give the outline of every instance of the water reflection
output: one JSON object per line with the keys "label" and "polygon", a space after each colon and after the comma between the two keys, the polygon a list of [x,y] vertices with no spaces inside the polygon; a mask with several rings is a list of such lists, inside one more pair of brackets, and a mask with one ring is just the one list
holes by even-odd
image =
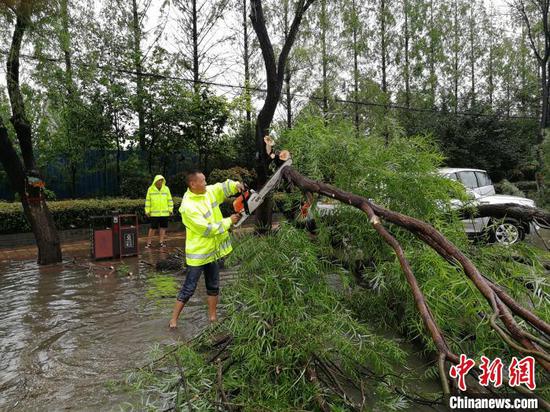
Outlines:
{"label": "water reflection", "polygon": [[[0,263],[0,387],[0,410],[49,410],[70,409],[109,410],[129,397],[126,393],[111,392],[105,382],[122,378],[125,371],[146,362],[150,349],[158,344],[167,344],[189,339],[207,325],[204,285],[200,285],[181,321],[180,327],[175,331],[170,331],[167,326],[175,294],[161,298],[151,296],[151,266],[140,262],[138,258],[125,259],[124,264],[132,275],[109,271],[110,261],[98,265],[108,270],[98,269],[89,272],[86,260],[79,258],[77,264],[69,263],[39,267],[33,261]],[[152,263],[168,252],[150,251],[139,258]],[[167,275],[178,289],[183,276]]]}

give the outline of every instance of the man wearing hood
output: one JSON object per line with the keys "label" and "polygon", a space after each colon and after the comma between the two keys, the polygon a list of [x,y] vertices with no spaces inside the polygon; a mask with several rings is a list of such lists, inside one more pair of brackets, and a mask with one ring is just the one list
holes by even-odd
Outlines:
{"label": "man wearing hood", "polygon": [[148,233],[148,238],[146,248],[150,248],[152,236],[154,235],[156,229],[159,229],[160,245],[161,248],[166,247],[165,238],[165,233],[168,226],[168,217],[173,214],[173,202],[170,190],[166,185],[164,177],[161,175],[156,175],[151,186],[148,189],[145,204],[145,213],[152,223]]}
{"label": "man wearing hood", "polygon": [[188,188],[184,196],[179,210],[186,229],[186,240],[185,249],[187,269],[186,278],[178,295],[169,324],[170,328],[176,328],[179,316],[184,306],[194,293],[201,273],[204,271],[208,307],[209,321],[216,321],[217,315],[216,311],[219,291],[219,271],[218,260],[229,254],[232,250],[229,234],[229,228],[240,220],[240,214],[234,214],[229,217],[223,217],[219,206],[223,201],[235,194],[244,190],[242,183],[228,179],[222,183],[218,183],[207,186],[204,174],[196,169],[188,173],[186,180]]}

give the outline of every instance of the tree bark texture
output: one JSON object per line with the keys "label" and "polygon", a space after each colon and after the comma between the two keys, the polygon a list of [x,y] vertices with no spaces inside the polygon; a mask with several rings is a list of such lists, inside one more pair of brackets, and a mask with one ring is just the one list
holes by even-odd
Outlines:
{"label": "tree bark texture", "polygon": [[[294,43],[303,17],[307,10],[315,0],[300,0],[296,6],[295,14],[286,39],[277,60],[268,32],[261,0],[250,0],[250,19],[258,39],[266,71],[267,85],[267,91],[264,103],[257,117],[255,134],[256,138],[257,157],[256,168],[259,186],[263,185],[268,180],[270,159],[267,155],[263,138],[269,134],[269,129],[281,94],[287,60],[291,49]],[[272,199],[267,199],[257,210],[257,220],[259,228],[270,228],[272,221]]]}

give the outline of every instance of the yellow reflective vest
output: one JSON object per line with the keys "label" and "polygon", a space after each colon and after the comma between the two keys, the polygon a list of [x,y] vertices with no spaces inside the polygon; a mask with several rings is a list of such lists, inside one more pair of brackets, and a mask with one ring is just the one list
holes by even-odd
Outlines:
{"label": "yellow reflective vest", "polygon": [[[145,204],[145,213],[150,215],[152,217],[162,217],[169,216],[173,211],[173,206],[174,206],[170,190],[165,183],[166,182],[162,175],[156,175],[151,186],[148,189]],[[163,178],[164,181],[160,190],[155,186],[155,182]]]}
{"label": "yellow reflective vest", "polygon": [[186,228],[186,262],[188,266],[200,266],[212,262],[229,254],[232,250],[228,231],[232,224],[230,217],[223,218],[219,205],[228,197],[238,192],[237,182],[228,179],[224,182],[206,186],[206,192],[202,194],[195,194],[188,189],[184,196],[179,210],[182,217],[182,221]]}

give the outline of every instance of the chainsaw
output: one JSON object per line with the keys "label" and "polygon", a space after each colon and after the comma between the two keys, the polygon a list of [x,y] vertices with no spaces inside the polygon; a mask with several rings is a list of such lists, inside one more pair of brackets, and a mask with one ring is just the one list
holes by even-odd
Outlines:
{"label": "chainsaw", "polygon": [[257,192],[251,189],[247,189],[240,194],[233,202],[233,208],[236,213],[241,214],[241,218],[233,227],[238,227],[262,204],[269,193],[276,188],[281,178],[283,169],[291,165],[292,161],[290,158],[283,163],[266,183],[259,192]]}

